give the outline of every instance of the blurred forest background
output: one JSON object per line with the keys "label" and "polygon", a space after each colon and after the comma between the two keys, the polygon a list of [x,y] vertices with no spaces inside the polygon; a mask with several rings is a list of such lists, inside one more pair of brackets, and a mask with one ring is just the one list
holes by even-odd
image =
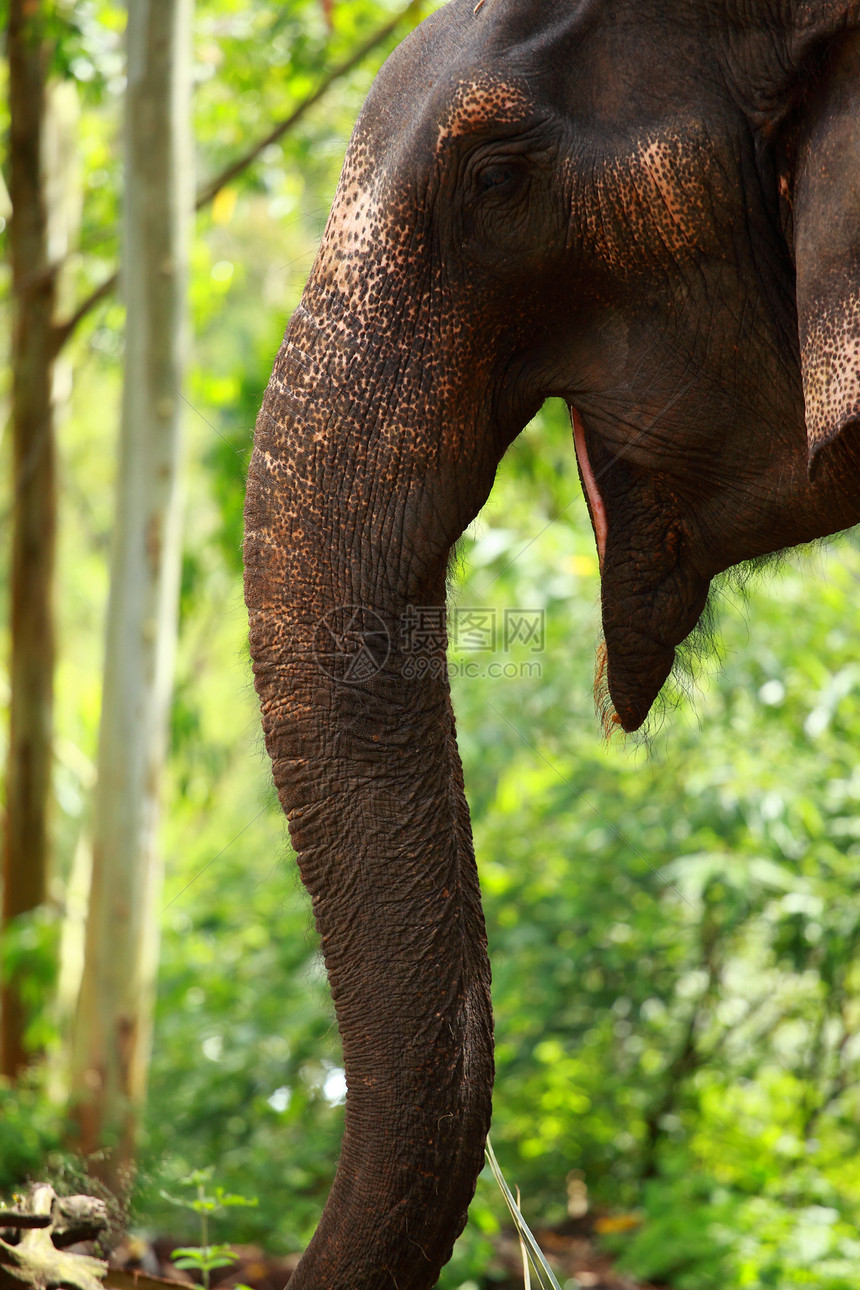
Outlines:
{"label": "blurred forest background", "polygon": [[[35,824],[12,830],[20,759],[8,746],[2,971],[5,1033],[0,1095],[0,1191],[81,1169],[132,1184],[130,1224],[193,1239],[194,1224],[169,1202],[192,1171],[214,1166],[216,1183],[259,1203],[228,1212],[217,1238],[258,1242],[275,1254],[301,1249],[313,1229],[335,1168],[344,1094],[338,1039],[309,915],[269,776],[250,673],[241,582],[243,480],[257,411],[285,325],[312,262],[353,122],[381,58],[433,4],[390,0],[197,0],[188,55],[198,212],[188,223],[188,367],[166,394],[168,413],[181,413],[178,627],[165,761],[149,786],[161,800],[156,844],[139,849],[132,907],[156,919],[161,936],[150,1056],[148,968],[138,974],[139,1078],[120,1129],[99,1108],[109,1079],[81,1046],[113,964],[140,935],[155,966],[151,932],[108,921],[114,949],[84,952],[109,857],[101,816],[111,807],[113,754],[98,751],[118,701],[116,681],[102,690],[113,534],[127,521],[140,476],[119,442],[129,430],[126,296],[112,279],[122,252],[123,184],[134,178],[121,141],[126,98],[125,9],[105,0],[28,6],[41,19],[35,73],[44,73],[46,119],[29,118],[9,71],[20,0],[7,0],[10,45],[3,71],[4,227],[16,196],[14,133],[45,128],[48,280],[56,484],[15,448],[12,366],[24,363],[19,343],[3,373],[1,740],[16,700],[14,604],[39,600],[38,556],[12,556],[28,496],[48,546],[56,495],[56,569],[45,566],[56,633],[53,664],[44,623],[16,664],[55,683],[39,709],[50,752],[42,859]],[[682,1290],[766,1287],[854,1290],[860,1281],[860,768],[860,672],[856,618],[860,553],[853,537],[797,555],[753,584],[723,588],[717,651],[700,662],[697,681],[679,687],[644,741],[602,741],[591,698],[598,627],[598,567],[563,406],[548,405],[507,454],[489,505],[460,545],[454,593],[459,628],[451,655],[456,710],[489,927],[498,1043],[493,1145],[532,1225],[591,1215],[622,1269]],[[440,1284],[451,1290],[492,1286],[503,1201],[482,1176],[468,1227]],[[11,223],[0,284],[3,332],[34,285],[21,273]],[[509,640],[514,620],[536,628]]]}

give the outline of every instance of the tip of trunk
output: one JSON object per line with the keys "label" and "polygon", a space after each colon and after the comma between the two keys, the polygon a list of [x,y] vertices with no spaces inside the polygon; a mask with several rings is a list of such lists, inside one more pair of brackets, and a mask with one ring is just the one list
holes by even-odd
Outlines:
{"label": "tip of trunk", "polygon": [[646,665],[646,652],[642,651],[642,668],[625,669],[623,663],[617,669],[618,677],[610,668],[608,647],[605,640],[598,645],[596,660],[594,690],[596,711],[607,741],[620,730],[632,734],[643,726],[665,682],[671,673],[675,660],[675,648],[652,649],[648,652]]}

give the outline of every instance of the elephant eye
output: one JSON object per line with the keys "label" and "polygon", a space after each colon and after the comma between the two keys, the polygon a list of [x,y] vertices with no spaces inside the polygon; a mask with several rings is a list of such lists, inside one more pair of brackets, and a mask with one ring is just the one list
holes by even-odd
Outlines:
{"label": "elephant eye", "polygon": [[483,167],[478,177],[478,187],[481,194],[491,192],[502,194],[510,192],[517,186],[520,176],[519,168],[512,165],[501,164],[497,163]]}

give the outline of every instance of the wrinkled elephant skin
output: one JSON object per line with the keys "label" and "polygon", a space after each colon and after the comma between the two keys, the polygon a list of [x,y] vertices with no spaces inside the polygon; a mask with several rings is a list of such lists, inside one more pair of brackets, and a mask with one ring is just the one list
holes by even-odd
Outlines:
{"label": "wrinkled elephant skin", "polygon": [[[280,350],[258,422],[246,507],[246,589],[256,681],[277,785],[321,937],[343,1042],[348,1091],[342,1156],[321,1223],[291,1284],[321,1290],[421,1290],[434,1284],[466,1217],[489,1123],[493,1065],[486,941],[448,687],[442,607],[450,548],[486,500],[502,453],[548,395],[566,399],[602,572],[604,716],[630,731],[640,726],[705,604],[711,578],[734,564],[848,527],[860,518],[860,5],[828,0],[456,0],[425,21],[383,67],[357,125],[316,264]],[[421,679],[415,679],[415,625],[437,622],[421,639]]]}

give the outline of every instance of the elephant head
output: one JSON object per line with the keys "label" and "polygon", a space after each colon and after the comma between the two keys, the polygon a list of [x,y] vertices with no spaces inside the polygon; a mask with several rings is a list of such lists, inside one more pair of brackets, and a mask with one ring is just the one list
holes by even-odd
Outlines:
{"label": "elephant head", "polygon": [[450,548],[487,498],[501,454],[548,395],[565,398],[600,558],[608,715],[628,731],[640,726],[705,604],[711,579],[734,564],[844,528],[860,520],[860,6],[832,0],[455,0],[418,27],[382,69],[358,122],[317,260],[276,362],[257,425],[247,498],[246,587],[255,675],[274,774],[322,941],[344,1047],[348,1091],[341,1161],[323,1217],[293,1284],[318,1290],[415,1290],[433,1285],[465,1220],[489,1124],[492,1077],[491,1017],[485,935],[446,672],[444,631],[428,635],[418,680],[405,623],[443,607]]}

